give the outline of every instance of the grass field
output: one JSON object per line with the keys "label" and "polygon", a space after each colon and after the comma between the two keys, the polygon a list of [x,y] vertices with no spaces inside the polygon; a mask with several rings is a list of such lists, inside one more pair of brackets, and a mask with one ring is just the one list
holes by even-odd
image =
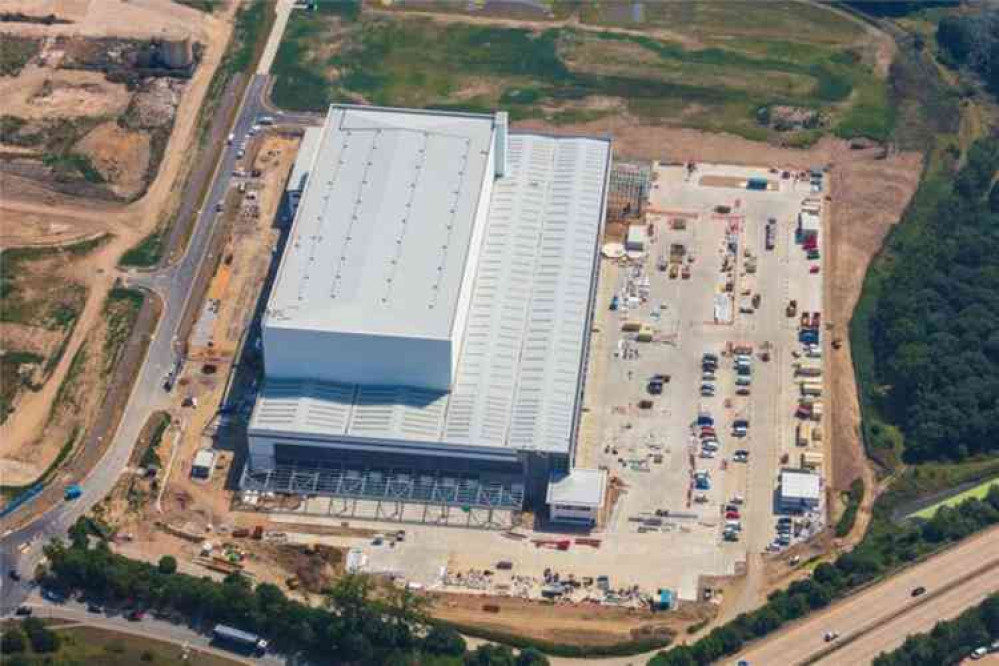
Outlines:
{"label": "grass field", "polygon": [[[745,3],[646,3],[644,22],[637,24],[615,3],[582,4],[580,27],[542,21],[515,27],[468,22],[450,12],[441,20],[402,13],[294,13],[275,63],[274,101],[284,108],[319,111],[331,102],[354,102],[387,105],[486,111],[504,107],[515,119],[538,118],[558,125],[629,113],[643,123],[669,123],[763,139],[776,133],[764,120],[774,107],[790,107],[816,113],[815,128],[797,131],[809,142],[824,132],[884,139],[893,128],[885,80],[875,73],[872,40],[860,26],[824,8],[794,3],[764,3],[747,12]],[[680,26],[684,35],[674,38],[667,28]]]}
{"label": "grass field", "polygon": [[999,486],[999,479],[993,478],[978,485],[970,489],[941,501],[912,514],[910,517],[927,519],[932,518],[938,509],[945,506],[952,507],[970,498],[982,499],[988,494],[989,490],[992,486]]}

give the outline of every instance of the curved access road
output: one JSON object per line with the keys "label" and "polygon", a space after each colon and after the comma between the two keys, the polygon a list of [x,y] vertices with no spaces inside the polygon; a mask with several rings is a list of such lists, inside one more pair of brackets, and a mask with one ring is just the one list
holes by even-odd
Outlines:
{"label": "curved access road", "polygon": [[34,617],[53,618],[68,621],[66,627],[77,626],[89,626],[175,644],[226,659],[233,663],[267,666],[282,666],[288,662],[284,657],[271,653],[261,657],[249,657],[215,647],[210,637],[196,631],[187,626],[148,616],[139,622],[128,621],[121,615],[102,614],[88,612],[85,605],[77,602],[53,603],[42,599],[33,595],[26,606],[32,608]]}
{"label": "curved access road", "polygon": [[[999,590],[999,528],[992,528],[840,602],[753,645],[743,652],[725,662],[734,664],[744,659],[752,665],[763,664],[805,665],[866,664],[883,651],[890,651],[903,643],[907,635],[928,631],[937,621],[954,617]],[[927,588],[923,595],[913,598],[911,590],[920,586]],[[828,644],[823,637],[831,630],[840,636]]]}

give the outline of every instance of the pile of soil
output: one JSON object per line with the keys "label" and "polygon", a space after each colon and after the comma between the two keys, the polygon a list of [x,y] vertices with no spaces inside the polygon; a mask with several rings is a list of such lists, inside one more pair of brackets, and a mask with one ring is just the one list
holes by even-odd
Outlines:
{"label": "pile of soil", "polygon": [[165,78],[158,78],[149,80],[135,96],[128,111],[123,119],[124,124],[131,129],[152,129],[169,126],[180,102],[184,84],[177,80]]}

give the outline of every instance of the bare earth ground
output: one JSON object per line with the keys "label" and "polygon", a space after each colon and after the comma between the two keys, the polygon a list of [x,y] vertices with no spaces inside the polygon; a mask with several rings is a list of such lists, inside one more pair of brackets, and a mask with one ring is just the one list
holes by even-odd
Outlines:
{"label": "bare earth ground", "polygon": [[[652,637],[669,631],[680,632],[686,626],[710,618],[715,611],[707,605],[692,603],[682,605],[674,612],[660,614],[644,611],[587,604],[553,604],[510,597],[497,597],[475,594],[433,593],[432,613],[437,618],[494,630],[509,632],[549,641],[587,645],[606,645],[643,637]],[[498,608],[498,612],[484,610],[484,606]]]}
{"label": "bare earth ground", "polygon": [[[125,85],[107,81],[102,72],[63,70],[28,64],[17,77],[0,77],[0,99],[4,99],[3,114],[32,119],[37,118],[118,115],[126,109],[131,96]],[[12,24],[4,24],[4,31]]]}
{"label": "bare earth ground", "polygon": [[204,33],[205,26],[220,23],[200,11],[168,0],[0,0],[0,11],[42,16],[53,14],[72,23],[49,26],[25,23],[4,23],[4,30],[27,36],[79,35],[102,37],[110,36],[140,38],[163,37],[167,33],[179,34]]}
{"label": "bare earth ground", "polygon": [[150,160],[150,138],[148,134],[123,128],[113,121],[96,126],[77,144],[77,148],[89,155],[94,166],[106,180],[112,183],[111,188],[118,196],[129,198],[138,194],[143,186],[145,173]]}
{"label": "bare earth ground", "polygon": [[[44,432],[51,404],[83,339],[102,321],[101,305],[117,274],[117,262],[121,254],[150,232],[179,195],[179,176],[188,168],[199,107],[229,38],[235,5],[211,15],[165,0],[102,1],[54,0],[43,2],[0,1],[0,11],[21,11],[44,14],[52,12],[77,22],[50,26],[20,23],[3,24],[5,31],[29,35],[78,34],[95,36],[147,37],[163,35],[166,30],[181,31],[206,46],[200,63],[177,110],[174,126],[157,176],[141,199],[128,205],[115,205],[55,194],[15,177],[3,177],[0,216],[4,219],[3,246],[62,243],[105,230],[115,235],[88,264],[86,277],[90,293],[63,358],[42,390],[22,395],[15,412],[0,429],[0,472],[10,484],[26,480],[23,464],[6,469],[2,461],[16,457],[24,460],[24,453],[30,445],[32,465],[40,472],[51,462],[65,441]],[[65,225],[78,225],[75,237]]]}

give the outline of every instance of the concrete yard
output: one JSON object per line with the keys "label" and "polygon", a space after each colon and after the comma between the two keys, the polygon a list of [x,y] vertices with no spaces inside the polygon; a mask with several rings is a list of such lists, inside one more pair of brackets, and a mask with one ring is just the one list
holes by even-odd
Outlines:
{"label": "concrete yard", "polygon": [[[822,272],[812,272],[801,245],[795,243],[797,216],[804,198],[821,199],[808,182],[753,168],[701,165],[689,174],[682,166],[657,167],[649,216],[651,232],[642,257],[602,259],[576,465],[607,468],[614,478],[611,496],[617,498],[601,525],[588,535],[596,544],[525,523],[512,531],[460,528],[461,516],[446,526],[369,520],[369,512],[330,512],[329,500],[309,498],[295,511],[273,513],[270,519],[283,525],[302,523],[302,534],[288,534],[289,539],[361,549],[368,572],[390,572],[431,589],[460,589],[538,597],[546,569],[579,578],[609,575],[611,589],[639,588],[646,595],[667,587],[686,600],[698,599],[700,576],[739,575],[749,553],[775,548],[776,491],[779,468],[797,467],[803,448],[796,445],[796,410],[799,388],[794,367],[802,347],[797,340],[799,318],[786,316],[788,300],[797,300],[798,313],[822,311]],[[374,545],[370,537],[309,535],[311,524],[373,529],[387,536],[405,528],[405,541]],[[692,426],[700,411],[713,415],[720,448],[714,458],[702,458]],[[752,346],[751,394],[737,397],[732,346]],[[725,294],[724,258],[727,232],[738,245],[729,307],[720,307],[721,322],[716,321],[716,298]],[[724,505],[736,496],[742,497],[740,540],[723,541]],[[702,353],[720,355],[714,396],[700,397]],[[668,261],[671,244],[684,244],[689,276],[660,269],[660,256]],[[693,470],[708,471],[712,484],[698,503],[692,488]],[[822,526],[817,514],[798,518],[800,538]],[[660,395],[649,395],[646,382],[654,373],[670,376]],[[777,219],[775,249],[766,251],[764,237],[768,217]],[[638,343],[636,332],[622,331],[625,322],[640,322],[651,341]],[[568,538],[572,543],[565,551],[538,545],[536,541]],[[744,183],[752,177],[769,179],[767,191],[748,191]],[[740,417],[750,422],[746,437],[732,435],[732,422]],[[755,310],[742,301],[743,290],[762,296]],[[737,449],[749,450],[748,462],[732,461]],[[496,563],[506,560],[514,565],[510,571],[496,571]],[[746,271],[748,257],[756,257],[756,272]],[[629,283],[642,297],[628,302]],[[673,219],[686,219],[685,229],[674,228]],[[715,212],[719,204],[732,208],[726,215]],[[652,400],[652,408],[639,408],[642,400]],[[582,589],[572,596],[585,597],[591,590]],[[485,569],[494,571],[487,579],[478,574]],[[808,447],[821,452],[822,441]]]}
{"label": "concrete yard", "polygon": [[[604,260],[580,449],[581,464],[606,466],[628,487],[604,528],[615,540],[643,529],[648,541],[681,541],[683,549],[672,545],[647,549],[658,569],[668,571],[682,598],[690,598],[699,574],[730,575],[749,552],[764,550],[774,537],[776,475],[786,454],[787,466],[796,467],[801,450],[795,444],[797,385],[793,377],[799,320],[784,313],[790,299],[796,299],[799,311],[821,311],[822,273],[810,274],[804,251],[794,241],[797,216],[802,200],[813,195],[810,184],[752,168],[700,165],[689,177],[683,166],[657,168],[648,219],[653,229],[643,260]],[[721,272],[727,228],[734,230],[739,244],[731,322],[715,321],[715,298],[724,292],[725,278]],[[691,426],[700,411],[711,413],[721,446],[715,458],[701,458]],[[749,396],[736,396],[732,354],[726,351],[733,345],[752,346],[754,359]],[[738,496],[743,498],[740,541],[727,544],[720,539],[724,503]],[[670,245],[683,244],[691,257],[689,280],[659,268],[661,257],[669,264]],[[701,397],[701,357],[706,351],[720,356],[714,397]],[[704,503],[695,502],[691,484],[694,470],[709,472],[711,483]],[[634,333],[621,332],[626,320],[653,327],[653,342],[636,342]],[[648,294],[630,308],[623,295],[629,276]],[[649,396],[645,385],[653,374],[670,375],[661,395]],[[739,313],[743,291],[762,296],[753,314]],[[765,225],[770,217],[777,219],[776,247],[765,251]],[[660,529],[634,521],[654,517],[657,510],[683,514],[680,518],[666,516]],[[750,177],[769,178],[772,190],[748,192],[743,183]],[[732,422],[740,417],[750,421],[747,437],[732,436]],[[694,565],[686,568],[676,554],[692,550],[699,554]],[[733,462],[732,453],[740,449],[749,451],[748,463]],[[758,260],[755,274],[746,273],[747,251]],[[639,409],[639,400],[652,399],[652,409]],[[732,208],[726,216],[714,211],[719,204]],[[675,219],[686,219],[685,229],[673,228]],[[618,294],[619,309],[610,310],[613,295]],[[769,348],[770,361],[759,358]]]}

